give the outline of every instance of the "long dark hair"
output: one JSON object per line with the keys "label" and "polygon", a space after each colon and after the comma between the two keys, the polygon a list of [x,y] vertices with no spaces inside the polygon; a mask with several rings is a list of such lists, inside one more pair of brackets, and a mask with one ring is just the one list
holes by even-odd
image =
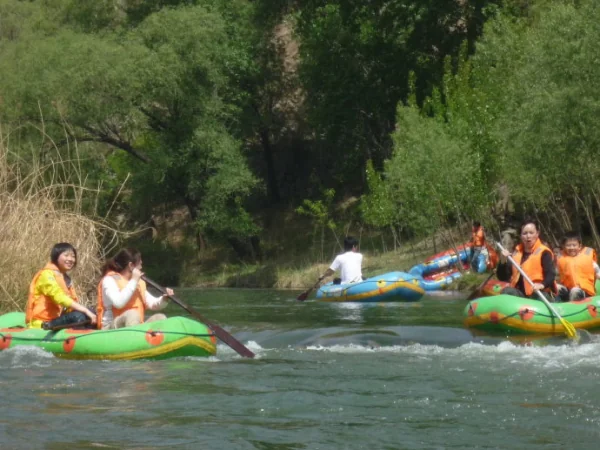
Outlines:
{"label": "long dark hair", "polygon": [[77,252],[75,248],[69,243],[63,242],[55,244],[51,250],[50,259],[53,264],[58,265],[58,259],[61,254],[67,251],[72,251],[75,256],[75,262],[72,268],[75,268],[77,264]]}
{"label": "long dark hair", "polygon": [[137,264],[141,259],[141,253],[137,249],[131,248],[123,248],[118,253],[108,260],[107,260],[102,269],[102,274],[104,275],[110,271],[121,272],[127,267],[129,263]]}

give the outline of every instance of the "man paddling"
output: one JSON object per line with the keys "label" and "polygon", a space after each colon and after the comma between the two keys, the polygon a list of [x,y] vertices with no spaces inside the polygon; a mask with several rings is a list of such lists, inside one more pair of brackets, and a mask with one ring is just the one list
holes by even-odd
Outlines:
{"label": "man paddling", "polygon": [[344,248],[345,252],[336,256],[330,267],[327,270],[318,280],[319,283],[327,277],[332,275],[340,269],[341,277],[334,280],[334,284],[347,284],[357,282],[362,280],[362,267],[363,255],[358,252],[358,241],[353,237],[349,236],[344,239]]}

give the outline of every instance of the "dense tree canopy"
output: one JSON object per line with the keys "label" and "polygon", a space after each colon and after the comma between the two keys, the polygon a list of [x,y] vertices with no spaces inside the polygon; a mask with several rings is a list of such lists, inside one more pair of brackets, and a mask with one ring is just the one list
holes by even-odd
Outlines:
{"label": "dense tree canopy", "polygon": [[[498,219],[492,215],[497,201],[508,192],[516,215],[531,214],[543,219],[547,231],[562,231],[575,228],[592,235],[599,245],[594,209],[600,205],[596,178],[597,166],[594,154],[599,136],[594,125],[598,98],[595,74],[597,70],[593,48],[599,29],[593,24],[600,16],[593,1],[573,2],[543,2],[516,15],[512,9],[495,10],[471,56],[459,58],[454,68],[447,64],[440,92],[434,90],[431,97],[424,102],[419,115],[413,105],[399,106],[394,155],[385,168],[386,187],[394,200],[390,207],[400,212],[406,206],[405,214],[399,214],[414,230],[423,229],[422,220],[434,223],[428,230],[441,226],[440,220],[452,224],[461,218],[486,217],[488,221]],[[422,196],[421,203],[415,199],[419,192]]]}
{"label": "dense tree canopy", "polygon": [[[91,182],[105,186],[104,210],[123,213],[132,222],[145,223],[156,213],[187,209],[201,247],[207,237],[228,241],[242,257],[244,242],[252,242],[254,256],[266,207],[298,207],[305,199],[317,203],[324,192],[334,192],[338,201],[350,195],[362,196],[362,204],[351,219],[410,236],[480,218],[491,223],[503,215],[536,214],[556,229],[578,228],[597,237],[595,208],[600,205],[595,150],[600,136],[594,123],[598,104],[595,46],[600,37],[598,9],[592,0],[485,1],[383,0],[372,1],[313,0],[302,2],[263,0],[101,0],[94,2],[47,0],[0,0],[0,119],[4,128],[9,126],[18,158],[44,161],[58,156],[71,159],[75,148]],[[115,196],[126,179],[127,187],[112,209]]]}
{"label": "dense tree canopy", "polygon": [[[89,10],[75,12],[73,4],[63,10],[65,25],[46,32],[32,32],[5,45],[0,68],[5,81],[2,95],[6,109],[5,120],[27,122],[44,121],[50,136],[65,136],[80,143],[93,141],[121,151],[123,155],[107,153],[107,164],[118,176],[131,171],[135,211],[143,215],[159,204],[186,205],[194,219],[210,228],[240,232],[253,229],[250,224],[240,225],[240,200],[249,195],[256,183],[241,153],[240,118],[245,99],[238,85],[252,75],[250,43],[242,41],[230,19],[211,5],[193,5],[170,9],[161,9],[146,16],[133,27],[122,27],[112,33],[107,31],[115,21],[104,14],[97,15],[99,22],[70,25],[80,15],[89,18]],[[236,16],[241,17],[246,4],[240,3]],[[103,33],[81,32],[85,30],[102,28]],[[38,8],[47,12],[49,7],[39,4]]]}

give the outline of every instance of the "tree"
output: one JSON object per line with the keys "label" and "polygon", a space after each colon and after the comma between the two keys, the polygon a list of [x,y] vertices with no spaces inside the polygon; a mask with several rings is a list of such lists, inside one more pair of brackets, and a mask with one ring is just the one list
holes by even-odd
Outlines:
{"label": "tree", "polygon": [[461,42],[468,40],[472,43],[479,32],[483,23],[482,8],[490,1],[462,2],[446,2],[419,0],[335,1],[313,0],[304,3],[298,12],[297,28],[301,41],[301,57],[300,74],[306,94],[309,120],[315,132],[319,166],[333,168],[333,181],[341,183],[351,179],[359,192],[363,184],[365,162],[370,159],[376,168],[381,169],[384,160],[392,156],[392,143],[390,135],[395,125],[396,104],[408,100],[408,78],[411,71],[416,72],[416,91],[419,103],[430,93],[433,86],[440,83],[445,55],[457,56]]}
{"label": "tree", "polygon": [[0,89],[3,100],[3,115],[13,121],[44,122],[47,133],[57,142],[65,139],[97,143],[123,152],[107,156],[115,174],[132,173],[132,211],[147,216],[149,209],[159,204],[187,207],[199,228],[223,234],[254,232],[250,218],[243,210],[243,202],[258,182],[249,170],[241,153],[239,117],[247,96],[240,83],[252,69],[248,45],[236,32],[236,26],[242,27],[249,13],[242,2],[237,2],[239,9],[225,17],[212,1],[207,4],[161,10],[148,15],[135,26],[112,32],[84,33],[65,26],[48,34],[33,33],[13,42],[2,50],[0,73],[4,81]]}

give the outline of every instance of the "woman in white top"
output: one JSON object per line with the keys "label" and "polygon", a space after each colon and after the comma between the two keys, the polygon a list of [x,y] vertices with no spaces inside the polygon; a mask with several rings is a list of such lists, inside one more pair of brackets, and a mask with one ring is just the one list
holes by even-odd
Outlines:
{"label": "woman in white top", "polygon": [[[103,269],[103,277],[98,286],[98,328],[104,329],[119,328],[136,325],[140,323],[167,319],[165,315],[160,313],[144,319],[145,310],[161,310],[167,306],[167,296],[155,297],[147,291],[146,284],[141,278],[143,274],[141,254],[137,249],[121,249],[114,257],[107,261]],[[168,295],[173,295],[173,290],[167,287],[166,291]]]}

